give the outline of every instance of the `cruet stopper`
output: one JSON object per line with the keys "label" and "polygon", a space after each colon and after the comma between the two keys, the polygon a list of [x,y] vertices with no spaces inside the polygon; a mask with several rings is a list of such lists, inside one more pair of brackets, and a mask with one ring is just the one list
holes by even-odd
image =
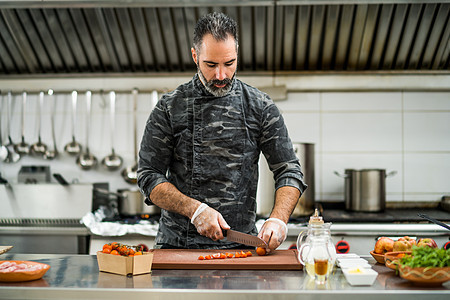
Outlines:
{"label": "cruet stopper", "polygon": [[316,208],[313,215],[310,217],[309,224],[323,224],[324,222],[322,216],[319,216],[319,213],[317,208]]}

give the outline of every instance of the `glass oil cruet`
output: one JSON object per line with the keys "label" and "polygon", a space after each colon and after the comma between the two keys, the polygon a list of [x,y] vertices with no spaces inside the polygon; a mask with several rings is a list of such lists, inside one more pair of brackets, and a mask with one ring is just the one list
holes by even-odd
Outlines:
{"label": "glass oil cruet", "polygon": [[311,277],[315,279],[316,283],[320,284],[324,284],[328,276],[332,270],[336,260],[336,250],[331,238],[331,230],[330,232],[331,223],[325,223],[319,214],[317,209],[315,209],[314,215],[310,217],[307,231],[302,231],[299,235],[297,241],[298,257],[300,262],[305,266],[307,274]]}

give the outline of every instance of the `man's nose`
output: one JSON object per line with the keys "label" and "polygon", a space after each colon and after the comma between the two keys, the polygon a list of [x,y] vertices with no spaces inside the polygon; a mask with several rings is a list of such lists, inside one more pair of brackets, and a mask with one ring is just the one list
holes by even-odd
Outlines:
{"label": "man's nose", "polygon": [[226,68],[225,68],[222,66],[217,66],[216,69],[216,79],[220,80],[224,80],[226,77]]}

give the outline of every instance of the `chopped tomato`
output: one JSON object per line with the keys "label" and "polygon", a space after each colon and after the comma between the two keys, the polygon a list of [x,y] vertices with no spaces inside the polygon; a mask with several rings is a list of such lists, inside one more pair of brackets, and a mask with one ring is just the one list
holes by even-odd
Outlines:
{"label": "chopped tomato", "polygon": [[206,255],[205,258],[206,260],[210,260],[213,258],[209,255]]}
{"label": "chopped tomato", "polygon": [[246,252],[247,257],[252,256],[252,255],[251,251],[247,251],[249,252]]}
{"label": "chopped tomato", "polygon": [[225,254],[221,253],[220,255],[220,259],[225,259],[227,256]]}
{"label": "chopped tomato", "polygon": [[212,258],[217,259],[221,258],[221,253],[216,253],[212,255],[211,254]]}
{"label": "chopped tomato", "polygon": [[200,260],[204,260],[205,258],[205,257],[201,255],[197,258]]}
{"label": "chopped tomato", "polygon": [[227,253],[225,254],[227,258],[233,258],[233,254],[231,253]]}

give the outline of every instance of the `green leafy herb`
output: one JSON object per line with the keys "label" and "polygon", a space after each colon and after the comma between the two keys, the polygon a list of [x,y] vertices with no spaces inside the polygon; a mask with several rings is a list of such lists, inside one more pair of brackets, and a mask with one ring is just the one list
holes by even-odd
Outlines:
{"label": "green leafy herb", "polygon": [[412,251],[412,256],[406,256],[400,259],[400,264],[404,266],[408,266],[413,268],[418,267],[450,267],[450,249],[448,250],[430,247],[421,247],[413,246]]}

